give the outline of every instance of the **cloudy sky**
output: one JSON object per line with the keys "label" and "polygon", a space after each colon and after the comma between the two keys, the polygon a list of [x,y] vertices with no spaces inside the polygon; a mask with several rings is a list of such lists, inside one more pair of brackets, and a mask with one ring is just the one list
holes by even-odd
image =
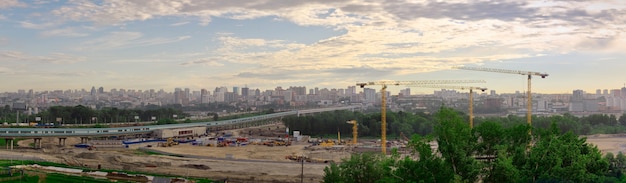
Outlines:
{"label": "cloudy sky", "polygon": [[[242,86],[264,90],[277,87],[301,86],[327,88],[345,88],[358,82],[384,80],[455,80],[482,79],[488,83],[470,85],[483,86],[501,93],[526,90],[526,76],[518,75],[450,69],[458,65],[542,72],[551,75],[544,79],[536,77],[533,81],[533,92],[552,93],[569,93],[578,88],[594,94],[596,89],[623,88],[626,77],[626,1],[619,0],[563,1],[453,0],[430,1],[424,0],[131,0],[1,0],[0,8],[0,92],[14,92],[20,89],[48,90],[57,89],[79,89],[103,86],[107,90],[114,88],[137,89],[161,89],[172,91],[177,87],[193,89]],[[414,93],[430,93],[433,89],[413,89]],[[392,92],[404,87],[391,87]]]}

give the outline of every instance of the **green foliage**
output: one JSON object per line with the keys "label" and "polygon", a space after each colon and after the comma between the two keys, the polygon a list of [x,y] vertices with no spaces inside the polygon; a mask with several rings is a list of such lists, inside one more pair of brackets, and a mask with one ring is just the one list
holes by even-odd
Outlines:
{"label": "green foliage", "polygon": [[[401,158],[396,154],[388,156],[365,154],[356,154],[339,164],[332,164],[325,168],[324,182],[377,182],[421,182],[617,182],[626,181],[622,173],[626,165],[626,155],[620,152],[617,156],[608,153],[604,158],[597,147],[587,143],[585,138],[581,138],[569,130],[564,130],[563,125],[572,123],[577,118],[570,115],[552,118],[543,118],[536,124],[545,128],[533,128],[525,123],[523,119],[513,116],[498,119],[506,123],[488,120],[481,121],[474,129],[470,129],[460,113],[443,107],[439,112],[434,115],[434,137],[438,144],[437,152],[433,152],[429,143],[433,138],[413,135],[408,147],[412,152],[410,156]],[[477,161],[476,157],[494,157],[487,161]],[[404,114],[398,114],[394,120],[400,120]],[[608,123],[598,125],[608,125]]]}
{"label": "green foliage", "polygon": [[178,123],[174,120],[170,118],[166,118],[164,119],[160,119],[157,121],[157,125],[171,124],[175,124]]}
{"label": "green foliage", "polygon": [[[314,136],[321,136],[337,134],[337,130],[343,134],[350,134],[352,131],[352,125],[345,123],[349,120],[356,120],[359,125],[358,136],[380,136],[381,130],[380,121],[381,117],[380,113],[376,113],[364,114],[359,112],[341,111],[334,111],[330,112],[325,112],[311,116],[290,116],[283,118],[283,123],[291,129],[300,131],[304,134],[308,134]],[[416,134],[426,135],[432,132],[434,125],[430,115],[420,113],[415,114],[400,112],[396,113],[388,112],[387,117],[388,130],[387,135],[391,137],[394,136],[398,137],[401,132],[408,135],[418,133]]]}
{"label": "green foliage", "polygon": [[445,164],[453,169],[456,175],[458,175],[465,182],[474,182],[478,177],[481,167],[481,166],[472,155],[476,145],[476,139],[472,134],[468,123],[455,111],[448,108],[442,108],[436,115],[437,124],[435,127],[435,134],[437,137],[438,149],[444,159]]}
{"label": "green foliage", "polygon": [[353,154],[350,158],[345,160],[339,165],[334,164],[334,163],[324,169],[325,174],[324,181],[328,183],[332,182],[334,183],[338,182],[347,183],[372,183],[382,179],[384,174],[383,157],[379,155],[371,153],[363,153],[361,154]]}
{"label": "green foliage", "polygon": [[138,121],[151,121],[153,116],[159,119],[167,119],[172,118],[173,115],[177,115],[181,117],[189,116],[181,111],[183,110],[178,110],[171,108],[149,108],[145,110],[135,109],[122,109],[105,107],[97,110],[80,105],[76,106],[53,106],[41,112],[40,114],[28,116],[23,118],[33,122],[35,117],[41,117],[43,122],[57,122],[57,118],[60,118],[64,124],[104,124],[114,122],[135,122],[135,116],[139,117]]}
{"label": "green foliage", "polygon": [[430,144],[430,138],[424,138],[417,135],[414,135],[409,143],[409,146],[412,151],[412,156],[417,156],[416,160],[407,156],[405,158],[396,162],[396,170],[391,174],[395,175],[390,179],[394,182],[451,182],[455,176],[454,170],[444,162],[442,158],[435,155],[432,151]]}
{"label": "green foliage", "polygon": [[96,183],[107,183],[114,182],[107,179],[97,179],[93,177],[85,176],[79,176],[69,175],[57,173],[48,173],[45,178],[46,182],[71,183],[81,183],[85,182]]}
{"label": "green foliage", "polygon": [[596,147],[586,143],[586,139],[577,136],[570,132],[563,134],[560,133],[558,127],[553,123],[552,127],[548,130],[536,130],[537,135],[533,136],[537,139],[535,145],[531,147],[527,155],[526,164],[522,167],[522,174],[529,181],[548,181],[571,182],[595,182],[599,180],[608,172],[609,164],[607,160],[603,158],[601,153]]}

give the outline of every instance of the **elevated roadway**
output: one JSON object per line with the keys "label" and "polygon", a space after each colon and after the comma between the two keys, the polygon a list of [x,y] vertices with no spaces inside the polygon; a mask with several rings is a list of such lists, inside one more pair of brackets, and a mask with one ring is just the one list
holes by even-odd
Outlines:
{"label": "elevated roadway", "polygon": [[12,149],[12,143],[15,138],[35,138],[35,146],[41,143],[41,138],[46,137],[59,137],[59,145],[65,145],[65,138],[70,137],[81,137],[82,139],[86,139],[90,137],[107,136],[117,136],[149,133],[155,130],[164,129],[171,129],[191,127],[215,127],[224,126],[245,124],[253,122],[277,119],[287,116],[317,113],[339,110],[353,110],[361,106],[345,106],[343,107],[335,107],[314,109],[289,111],[250,117],[227,120],[178,124],[156,125],[107,128],[0,128],[0,138],[5,138],[8,146],[10,143]]}

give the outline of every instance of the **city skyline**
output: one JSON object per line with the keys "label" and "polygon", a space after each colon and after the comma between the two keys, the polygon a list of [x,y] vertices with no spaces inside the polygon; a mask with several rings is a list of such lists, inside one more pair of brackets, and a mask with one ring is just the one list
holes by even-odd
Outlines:
{"label": "city skyline", "polygon": [[[257,89],[261,92],[268,91],[275,91],[276,89],[289,90],[292,88],[304,88],[306,94],[311,94],[310,92],[318,90],[344,90],[346,93],[352,86],[348,86],[336,88],[328,88],[301,86],[277,86],[270,88],[252,88],[245,86],[219,86],[211,88],[197,88],[179,87],[166,89],[162,88],[148,88],[144,89],[134,88],[107,88],[103,86],[93,86],[89,87],[83,88],[61,89],[39,90],[21,88],[14,91],[0,91],[0,94],[5,93],[28,93],[32,90],[33,93],[37,93],[61,91],[79,91],[89,93],[94,91],[97,93],[109,93],[113,91],[119,92],[120,91],[148,92],[148,91],[172,93],[176,92],[177,90],[195,92],[199,92],[204,90],[210,93],[217,91],[223,91],[224,88],[227,92],[242,94],[242,88],[247,88],[247,91],[252,92]],[[418,95],[431,94],[440,91],[456,91],[462,93],[469,93],[467,89],[440,88],[424,87],[388,86],[396,89],[394,90],[387,89],[386,91],[391,95],[398,95],[408,91],[412,95]],[[626,90],[626,84],[625,86],[612,88],[600,88],[591,90],[575,89],[567,92],[559,93],[542,93],[534,91],[532,93],[543,94],[572,94],[572,92],[581,91],[585,94],[597,94],[606,95],[613,94],[613,91],[620,90]],[[499,94],[515,94],[513,93],[525,94],[525,90],[520,90],[509,92],[501,92],[497,90],[488,89],[483,91],[474,91],[477,95],[494,93]],[[362,92],[366,89],[373,89],[376,93],[380,93],[380,87],[375,85],[362,88],[355,86],[356,92],[357,94]],[[235,92],[235,87],[238,91]]]}
{"label": "city skyline", "polygon": [[[87,0],[50,2],[41,1],[6,0],[0,3],[0,92],[13,92],[20,89],[41,91],[73,89],[88,89],[92,87],[123,88],[141,90],[151,89],[171,91],[175,88],[210,89],[221,86],[272,89],[278,86],[309,86],[323,88],[345,88],[359,82],[386,80],[455,80],[482,79],[488,83],[463,84],[467,86],[480,86],[503,93],[526,92],[526,76],[450,69],[458,65],[542,72],[550,75],[546,78],[534,77],[532,84],[532,93],[569,93],[579,89],[593,94],[598,89],[618,89],[626,85],[626,75],[622,70],[626,65],[626,38],[622,33],[626,28],[626,2],[615,0],[581,1],[416,1],[363,1],[329,2],[320,0],[306,1],[210,1],[198,0],[176,1],[91,1]],[[410,87],[416,93],[428,93],[438,89]],[[388,89],[397,94],[405,86],[393,86]],[[369,86],[378,91],[379,86]]]}

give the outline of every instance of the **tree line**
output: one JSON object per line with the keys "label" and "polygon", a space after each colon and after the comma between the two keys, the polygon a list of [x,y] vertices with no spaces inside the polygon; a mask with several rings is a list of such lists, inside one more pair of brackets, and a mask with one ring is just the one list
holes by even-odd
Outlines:
{"label": "tree line", "polygon": [[[381,133],[380,129],[381,119],[380,113],[366,113],[346,111],[331,111],[307,116],[291,116],[283,118],[284,124],[292,130],[299,130],[303,134],[315,136],[324,136],[335,135],[338,131],[341,133],[351,133],[352,129],[352,125],[345,123],[349,120],[357,120],[359,128],[359,136],[379,137]],[[532,128],[547,129],[554,122],[559,130],[563,132],[571,131],[577,135],[626,133],[626,114],[620,116],[619,118],[614,115],[600,114],[593,114],[582,117],[577,117],[568,113],[562,115],[544,116],[532,116]],[[413,113],[401,112],[386,112],[387,132],[388,136],[393,137],[397,137],[402,133],[408,136],[412,134],[426,135],[430,134],[434,131],[435,121],[432,113],[425,113],[423,112]],[[475,117],[473,122],[477,125],[483,122],[489,121],[498,123],[507,128],[522,124],[526,124],[527,120],[525,116],[509,115],[505,117]],[[458,114],[467,121],[469,121],[469,116],[463,113]]]}
{"label": "tree line", "polygon": [[[461,114],[451,109],[443,108],[433,116],[434,124],[432,135],[426,136],[413,134],[408,146],[411,151],[410,156],[401,156],[395,151],[389,156],[384,156],[380,153],[374,153],[354,154],[339,164],[332,164],[324,169],[324,182],[362,183],[377,182],[531,182],[625,182],[623,173],[626,157],[621,151],[617,156],[608,153],[604,158],[597,147],[587,143],[585,138],[581,138],[570,131],[563,133],[556,122],[551,123],[548,128],[535,128],[523,123],[505,127],[501,122],[486,120],[471,129]],[[430,144],[431,141],[437,141],[438,147],[432,148]]]}
{"label": "tree line", "polygon": [[[142,110],[140,109],[128,109],[110,108],[106,107],[98,110],[80,105],[75,106],[56,106],[50,107],[36,114],[30,115],[20,114],[20,118],[19,122],[31,122],[54,123],[60,122],[66,124],[92,124],[101,123],[124,122],[149,121],[157,120],[174,121],[174,119],[187,117],[188,115],[181,110],[170,108],[159,108]],[[5,106],[0,114],[4,117],[5,122],[13,123],[18,119],[17,117],[18,113]],[[38,117],[40,121],[36,121]]]}

